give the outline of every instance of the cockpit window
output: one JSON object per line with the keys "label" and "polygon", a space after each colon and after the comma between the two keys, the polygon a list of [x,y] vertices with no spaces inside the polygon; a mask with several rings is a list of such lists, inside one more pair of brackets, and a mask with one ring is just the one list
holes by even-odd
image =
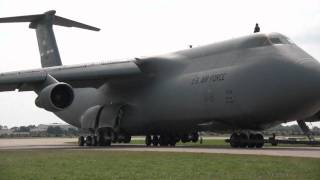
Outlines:
{"label": "cockpit window", "polygon": [[274,44],[285,44],[279,39],[281,38],[270,38],[270,41]]}
{"label": "cockpit window", "polygon": [[276,35],[278,36],[273,36],[269,37],[271,43],[274,44],[293,44],[293,42],[291,40],[284,36]]}

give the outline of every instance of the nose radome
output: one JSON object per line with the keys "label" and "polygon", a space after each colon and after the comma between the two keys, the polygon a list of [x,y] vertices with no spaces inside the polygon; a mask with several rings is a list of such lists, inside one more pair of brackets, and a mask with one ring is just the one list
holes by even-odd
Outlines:
{"label": "nose radome", "polygon": [[295,75],[296,81],[296,90],[294,90],[296,93],[297,97],[294,98],[299,99],[297,105],[301,106],[301,109],[304,109],[305,113],[311,115],[319,111],[320,109],[320,63],[314,59],[303,59],[303,60],[299,62],[299,64],[297,68],[297,75]]}

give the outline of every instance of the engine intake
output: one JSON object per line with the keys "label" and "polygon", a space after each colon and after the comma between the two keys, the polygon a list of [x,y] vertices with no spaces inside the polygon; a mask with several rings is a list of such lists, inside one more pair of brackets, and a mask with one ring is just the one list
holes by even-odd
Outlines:
{"label": "engine intake", "polygon": [[53,112],[60,111],[70,106],[72,103],[74,99],[74,93],[73,89],[69,84],[59,82],[61,83],[56,83],[49,85],[40,91],[39,95],[36,100],[35,103],[38,107],[43,108],[49,111]]}

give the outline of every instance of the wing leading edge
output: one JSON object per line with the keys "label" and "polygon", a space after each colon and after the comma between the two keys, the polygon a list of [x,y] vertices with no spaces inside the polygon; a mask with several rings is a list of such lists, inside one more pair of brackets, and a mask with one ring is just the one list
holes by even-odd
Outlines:
{"label": "wing leading edge", "polygon": [[68,66],[59,66],[39,69],[31,70],[10,72],[4,73],[0,73],[0,91],[13,91],[17,89],[20,91],[29,91],[33,90],[33,86],[40,83],[44,82],[49,74],[53,77],[59,81],[69,83],[78,87],[94,87],[97,85],[97,81],[101,82],[105,82],[105,80],[120,78],[129,78],[133,76],[141,74],[141,72],[139,68],[134,61],[128,61],[124,62],[110,63],[92,64],[88,65]]}

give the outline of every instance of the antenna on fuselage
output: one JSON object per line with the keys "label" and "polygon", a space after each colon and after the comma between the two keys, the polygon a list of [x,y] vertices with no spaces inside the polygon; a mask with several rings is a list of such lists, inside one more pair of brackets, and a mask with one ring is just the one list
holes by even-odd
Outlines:
{"label": "antenna on fuselage", "polygon": [[31,15],[11,17],[0,18],[0,23],[11,23],[26,22],[30,22],[29,28],[35,29],[36,31],[37,38],[40,54],[42,67],[60,66],[62,64],[55,37],[53,30],[52,25],[57,25],[67,27],[76,27],[89,30],[98,31],[101,29],[81,23],[55,15],[56,11],[54,9],[43,14]]}

